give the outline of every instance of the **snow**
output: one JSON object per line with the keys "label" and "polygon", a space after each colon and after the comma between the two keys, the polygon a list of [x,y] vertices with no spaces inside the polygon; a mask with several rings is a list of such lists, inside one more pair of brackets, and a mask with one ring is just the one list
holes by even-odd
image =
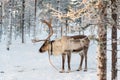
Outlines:
{"label": "snow", "polygon": [[[78,67],[79,66],[79,62],[80,58],[78,54],[72,54],[71,67],[71,68],[73,72],[67,73],[59,73],[59,72],[61,69],[61,56],[51,56],[52,63],[53,63],[55,67],[57,67],[58,70],[54,69],[49,62],[48,57],[48,56],[47,52],[43,54],[39,53],[38,51],[43,42],[34,43],[34,44],[32,43],[30,39],[28,39],[26,43],[22,44],[20,40],[18,39],[13,41],[12,45],[10,45],[10,51],[6,50],[6,41],[3,40],[0,44],[0,80],[97,80],[97,55],[96,51],[97,45],[92,42],[91,41],[90,47],[88,53],[88,71],[86,72],[82,71],[84,70],[79,71],[75,71]],[[107,62],[108,60],[107,67],[108,65],[107,75],[107,79],[110,80],[111,76],[111,57],[109,53]],[[65,68],[67,71],[67,64],[66,62]],[[118,79],[120,79],[120,76],[118,76]],[[84,65],[83,63],[83,67],[84,69]]]}
{"label": "snow", "polygon": [[[51,59],[53,63],[58,69],[59,71],[55,70],[50,64],[48,59],[48,55],[47,52],[43,54],[39,53],[38,51],[42,43],[43,42],[33,44],[29,41],[28,43],[23,43],[25,44],[20,43],[20,41],[16,41],[10,46],[10,50],[8,51],[6,50],[6,46],[5,42],[0,43],[1,46],[0,47],[0,80],[76,80],[80,79],[81,80],[95,80],[96,78],[96,71],[91,69],[88,69],[88,72],[80,71],[76,71],[69,73],[59,73],[60,69],[61,71],[61,56],[52,56]],[[78,68],[79,64],[79,55],[77,54],[75,55],[73,55],[72,58],[71,66],[72,70],[76,70]],[[88,65],[89,68],[92,68],[92,66]],[[65,65],[67,71],[67,64],[66,66]]]}

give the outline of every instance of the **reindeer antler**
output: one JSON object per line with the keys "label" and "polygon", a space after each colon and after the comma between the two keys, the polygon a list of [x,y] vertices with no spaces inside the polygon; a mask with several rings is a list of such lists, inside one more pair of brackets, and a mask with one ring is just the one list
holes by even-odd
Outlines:
{"label": "reindeer antler", "polygon": [[32,39],[32,43],[41,42],[39,41],[44,41],[46,40],[42,40]]}
{"label": "reindeer antler", "polygon": [[45,39],[48,40],[53,34],[53,30],[51,25],[52,21],[52,18],[50,18],[49,22],[45,20],[41,20],[42,22],[46,24],[49,28],[50,29],[50,33],[48,37]]}
{"label": "reindeer antler", "polygon": [[48,37],[47,38],[43,40],[33,39],[32,40],[33,43],[43,41],[49,40],[49,39],[53,34],[53,30],[51,25],[52,21],[52,19],[51,17],[48,23],[46,20],[41,20],[42,22],[46,24],[49,28],[50,29],[50,33]]}

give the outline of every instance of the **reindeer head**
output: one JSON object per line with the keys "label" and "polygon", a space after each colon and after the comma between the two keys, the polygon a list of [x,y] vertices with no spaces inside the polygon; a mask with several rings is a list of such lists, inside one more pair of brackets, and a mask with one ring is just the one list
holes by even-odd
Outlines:
{"label": "reindeer head", "polygon": [[49,50],[49,46],[50,42],[49,40],[46,40],[40,48],[39,51],[41,53],[45,52]]}
{"label": "reindeer head", "polygon": [[49,35],[45,40],[45,41],[41,47],[40,46],[39,52],[41,53],[45,52],[49,50],[49,47],[51,43],[50,39],[51,35],[52,37],[53,31],[51,24],[51,20],[52,20],[51,18],[49,22],[45,21],[47,20],[42,20],[42,22],[46,24],[49,28],[50,30],[50,34]]}

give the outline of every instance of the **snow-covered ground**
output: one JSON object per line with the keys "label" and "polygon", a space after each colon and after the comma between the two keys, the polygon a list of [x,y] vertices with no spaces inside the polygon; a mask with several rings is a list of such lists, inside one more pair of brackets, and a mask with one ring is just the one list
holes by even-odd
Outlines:
{"label": "snow-covered ground", "polygon": [[[21,41],[13,41],[12,45],[10,45],[10,49],[8,52],[6,49],[6,41],[2,41],[2,43],[0,43],[0,80],[97,80],[97,57],[96,48],[96,44],[93,44],[93,42],[91,42],[91,45],[88,52],[88,71],[86,72],[82,71],[73,71],[75,70],[78,68],[79,64],[79,62],[80,58],[78,54],[72,54],[71,67],[73,72],[69,73],[60,73],[50,65],[48,58],[48,56],[47,52],[43,54],[39,53],[38,51],[43,42],[41,42],[33,44],[30,40],[25,43],[26,44],[22,44]],[[61,57],[60,55],[58,56],[53,56],[51,57],[52,63],[56,66],[58,70],[61,70]],[[108,62],[107,69],[108,67],[107,74],[107,79],[110,80],[111,76],[111,60],[110,58],[111,54],[108,54]],[[120,79],[120,76],[118,76],[118,80]],[[66,71],[67,69],[67,63],[66,65]],[[83,66],[84,68],[84,63]]]}

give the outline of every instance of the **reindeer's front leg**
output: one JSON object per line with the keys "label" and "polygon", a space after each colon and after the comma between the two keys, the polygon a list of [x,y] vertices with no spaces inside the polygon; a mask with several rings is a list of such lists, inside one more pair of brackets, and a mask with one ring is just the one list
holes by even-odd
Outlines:
{"label": "reindeer's front leg", "polygon": [[85,56],[84,54],[85,58],[85,67],[84,71],[87,71],[87,57],[88,47],[86,47],[84,53],[85,51]]}
{"label": "reindeer's front leg", "polygon": [[64,72],[64,67],[66,56],[66,54],[62,54],[62,71],[61,69],[60,73],[64,73],[65,71]]}

